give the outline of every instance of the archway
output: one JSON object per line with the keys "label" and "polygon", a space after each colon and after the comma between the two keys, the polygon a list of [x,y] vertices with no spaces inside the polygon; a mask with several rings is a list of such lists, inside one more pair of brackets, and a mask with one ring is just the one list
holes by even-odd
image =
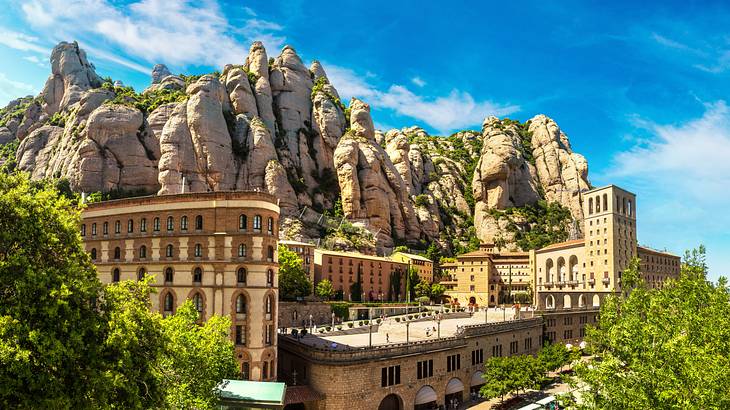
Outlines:
{"label": "archway", "polygon": [[559,274],[558,281],[562,283],[566,282],[566,266],[565,260],[563,257],[559,257],[557,262],[558,276]]}
{"label": "archway", "polygon": [[469,304],[472,305],[476,304],[476,298],[473,296],[472,295],[469,299]]}
{"label": "archway", "polygon": [[585,295],[581,294],[579,297],[578,302],[578,306],[581,308],[585,307],[586,305]]}
{"label": "archway", "polygon": [[599,307],[600,305],[600,299],[598,295],[596,294],[594,294],[592,302],[594,308],[595,307]]}
{"label": "archway", "polygon": [[554,295],[548,295],[545,299],[545,308],[548,309],[554,309],[555,307],[555,300],[553,296]]}
{"label": "archway", "polygon": [[569,273],[569,281],[574,282],[574,281],[578,281],[579,275],[578,259],[575,255],[571,255],[569,259],[569,268],[570,266]]}
{"label": "archway", "polygon": [[455,408],[454,404],[458,405],[463,403],[463,396],[464,386],[461,380],[457,378],[452,378],[447,384],[445,392],[445,403],[447,407],[453,406]]}
{"label": "archway", "polygon": [[567,294],[563,296],[563,307],[564,309],[568,309],[572,308],[572,303],[571,296]]}
{"label": "archway", "polygon": [[403,406],[402,399],[396,394],[389,394],[383,398],[379,405],[378,410],[402,410]]}
{"label": "archway", "polygon": [[546,264],[546,282],[548,283],[552,283],[553,281],[553,267],[554,267],[552,259],[547,259]]}
{"label": "archway", "polygon": [[431,386],[425,385],[419,389],[415,397],[414,402],[414,410],[429,410],[437,407],[437,394]]}
{"label": "archway", "polygon": [[484,385],[485,381],[484,380],[482,371],[477,371],[473,373],[473,374],[470,380],[470,395],[472,399],[478,397],[479,392],[480,388]]}

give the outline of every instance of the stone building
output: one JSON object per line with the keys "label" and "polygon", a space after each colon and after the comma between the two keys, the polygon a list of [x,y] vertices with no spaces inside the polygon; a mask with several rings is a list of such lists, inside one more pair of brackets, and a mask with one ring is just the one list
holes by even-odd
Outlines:
{"label": "stone building", "polygon": [[431,284],[434,279],[434,270],[433,261],[420,255],[403,252],[395,252],[390,256],[393,260],[407,263],[410,267],[416,271],[421,281]]}
{"label": "stone building", "polygon": [[102,283],[113,283],[122,280],[138,280],[147,275],[152,275],[157,293],[152,295],[152,309],[166,315],[171,314],[187,299],[192,300],[203,320],[215,315],[228,315],[232,320],[231,334],[243,379],[276,381],[278,270],[276,250],[279,226],[279,207],[275,196],[260,192],[210,192],[202,193],[141,197],[92,203],[82,212],[81,233],[85,246],[97,268]]}
{"label": "stone building", "polygon": [[287,240],[280,240],[278,244],[284,246],[291,251],[296,253],[302,260],[303,268],[312,282],[314,281],[314,273],[315,269],[314,260],[314,251],[316,247],[314,244],[299,241]]}
{"label": "stone building", "polygon": [[324,279],[328,279],[332,284],[336,292],[341,292],[344,300],[353,300],[352,294],[353,284],[359,279],[361,284],[363,301],[389,301],[402,300],[405,296],[405,275],[408,267],[407,263],[397,261],[390,258],[367,255],[353,252],[345,252],[315,249],[315,284]]}

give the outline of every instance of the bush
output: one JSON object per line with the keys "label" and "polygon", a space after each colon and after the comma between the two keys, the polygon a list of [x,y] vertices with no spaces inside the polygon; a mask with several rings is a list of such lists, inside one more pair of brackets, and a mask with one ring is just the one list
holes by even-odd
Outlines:
{"label": "bush", "polygon": [[347,324],[348,328],[353,328],[354,325],[353,322],[348,322]]}
{"label": "bush", "polygon": [[427,207],[429,204],[429,200],[427,195],[423,194],[416,196],[414,201],[417,206],[423,207]]}
{"label": "bush", "polygon": [[342,330],[342,325],[337,325],[336,327],[338,331],[341,330]]}
{"label": "bush", "polygon": [[358,326],[362,326],[363,325],[363,321],[358,321]]}
{"label": "bush", "polygon": [[365,320],[364,323],[365,325],[369,325],[370,321],[369,320]]}
{"label": "bush", "polygon": [[396,322],[400,322],[401,320],[401,318],[400,317],[396,317],[395,320]]}
{"label": "bush", "polygon": [[326,328],[325,328],[327,332],[331,331],[331,326],[326,326]]}
{"label": "bush", "polygon": [[381,319],[376,319],[376,323],[379,324],[381,323]]}

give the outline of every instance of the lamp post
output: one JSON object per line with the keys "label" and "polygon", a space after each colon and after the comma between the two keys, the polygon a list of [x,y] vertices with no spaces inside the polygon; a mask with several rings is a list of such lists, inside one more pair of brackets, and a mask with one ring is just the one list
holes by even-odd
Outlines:
{"label": "lamp post", "polygon": [[310,329],[310,334],[312,333],[313,329],[313,315],[311,314],[309,315]]}
{"label": "lamp post", "polygon": [[332,312],[332,328],[334,328],[335,324],[335,314],[336,313]]}
{"label": "lamp post", "polygon": [[409,328],[410,322],[406,322],[407,334],[407,338],[406,342],[408,345],[409,341]]}
{"label": "lamp post", "polygon": [[369,324],[369,347],[372,347],[372,321],[370,321]]}
{"label": "lamp post", "polygon": [[439,316],[437,320],[438,331],[437,335],[439,340],[440,338],[440,328],[441,316]]}

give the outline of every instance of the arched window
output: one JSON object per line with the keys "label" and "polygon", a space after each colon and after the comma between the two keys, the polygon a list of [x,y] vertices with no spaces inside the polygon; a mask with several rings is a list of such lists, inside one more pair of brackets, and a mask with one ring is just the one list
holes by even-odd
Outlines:
{"label": "arched window", "polygon": [[146,229],[147,223],[146,218],[142,218],[140,222],[140,230],[141,232],[145,232],[148,230]]}
{"label": "arched window", "polygon": [[144,245],[142,245],[139,250],[139,258],[141,259],[145,259],[146,257],[146,246]]}
{"label": "arched window", "polygon": [[607,194],[604,193],[603,196],[604,211],[608,211],[609,205]]}
{"label": "arched window", "polygon": [[270,262],[273,262],[274,260],[274,250],[273,246],[268,246],[267,256],[267,260]]}
{"label": "arched window", "polygon": [[269,217],[267,220],[267,233],[271,235],[272,233],[273,235],[274,227],[274,221],[272,217]]}
{"label": "arched window", "polygon": [[115,234],[119,234],[121,231],[121,224],[119,220],[118,219],[115,223],[114,230]]}
{"label": "arched window", "polygon": [[121,257],[121,251],[119,247],[115,247],[114,252],[114,259],[119,260]]}
{"label": "arched window", "polygon": [[170,284],[173,283],[174,276],[174,272],[172,268],[171,267],[167,267],[165,270],[165,279],[164,279],[166,284]]}
{"label": "arched window", "polygon": [[203,299],[200,293],[195,293],[192,299],[194,307],[198,311],[199,315],[203,313]]}
{"label": "arched window", "polygon": [[553,296],[551,295],[549,295],[546,297],[545,304],[546,309],[554,309],[555,307],[555,301]]}
{"label": "arched window", "polygon": [[86,234],[86,226],[87,225],[83,224],[81,226],[81,236],[85,236]]}
{"label": "arched window", "polygon": [[133,233],[134,229],[134,221],[131,219],[128,220],[127,232],[129,233]]}
{"label": "arched window", "polygon": [[627,212],[626,207],[627,209],[627,201],[625,197],[623,198],[622,199],[622,210],[621,212],[625,215]]}
{"label": "arched window", "polygon": [[244,244],[239,244],[238,249],[238,257],[246,257],[246,245]]}
{"label": "arched window", "polygon": [[160,221],[159,217],[155,217],[153,221],[153,229],[155,232],[159,232],[160,230]]}
{"label": "arched window", "polygon": [[195,244],[194,251],[194,256],[197,257],[202,257],[202,245],[200,244]]}
{"label": "arched window", "polygon": [[108,235],[109,231],[109,227],[108,222],[104,222],[103,225],[103,235]]}
{"label": "arched window", "polygon": [[112,278],[112,282],[116,283],[120,281],[120,270],[117,268],[116,267],[113,271]]}
{"label": "arched window", "polygon": [[627,213],[630,218],[633,214],[632,200],[631,202],[631,200],[628,200],[627,205]]}
{"label": "arched window", "polygon": [[165,313],[172,313],[174,308],[174,300],[172,294],[169,292],[165,295],[164,300],[164,304],[163,309]]}
{"label": "arched window", "polygon": [[172,244],[168,244],[166,247],[166,257],[173,257],[173,246]]}
{"label": "arched window", "polygon": [[138,272],[138,280],[143,280],[146,274],[146,272],[144,268],[140,268]]}
{"label": "arched window", "polygon": [[267,286],[271,287],[272,286],[273,286],[274,279],[274,275],[273,270],[269,269],[267,272]]}
{"label": "arched window", "polygon": [[242,230],[246,230],[247,228],[247,216],[243,214],[242,213],[239,217],[239,229]]}
{"label": "arched window", "polygon": [[589,204],[588,213],[591,214],[593,213],[593,198],[589,198]]}
{"label": "arched window", "polygon": [[237,274],[237,283],[240,284],[245,284],[246,282],[247,277],[247,273],[245,268],[242,267],[238,269]]}
{"label": "arched window", "polygon": [[97,227],[96,223],[92,223],[92,235],[97,235]]}
{"label": "arched window", "polygon": [[181,219],[181,230],[183,231],[187,231],[188,227],[188,217],[186,216],[182,216]]}
{"label": "arched window", "polygon": [[243,294],[239,294],[236,298],[236,302],[235,306],[236,312],[237,315],[241,315],[246,314],[246,300],[244,295]]}
{"label": "arched window", "polygon": [[92,248],[90,254],[91,254],[91,258],[92,260],[96,260],[97,258],[97,253],[96,248]]}
{"label": "arched window", "polygon": [[265,306],[266,320],[270,320],[272,315],[273,303],[271,294],[270,296],[269,294],[266,298]]}
{"label": "arched window", "polygon": [[193,282],[199,284],[202,282],[202,270],[200,267],[196,267],[194,270],[193,278]]}
{"label": "arched window", "polygon": [[261,232],[262,218],[260,215],[256,215],[254,216],[253,225],[253,230],[256,232]]}
{"label": "arched window", "polygon": [[600,196],[596,196],[595,199],[596,209],[595,209],[597,213],[601,211],[601,207]]}
{"label": "arched window", "polygon": [[197,215],[195,221],[195,229],[198,230],[202,230],[203,228],[203,218],[201,215]]}
{"label": "arched window", "polygon": [[174,227],[174,220],[172,216],[168,216],[167,221],[167,227],[166,225],[167,231],[173,231]]}

